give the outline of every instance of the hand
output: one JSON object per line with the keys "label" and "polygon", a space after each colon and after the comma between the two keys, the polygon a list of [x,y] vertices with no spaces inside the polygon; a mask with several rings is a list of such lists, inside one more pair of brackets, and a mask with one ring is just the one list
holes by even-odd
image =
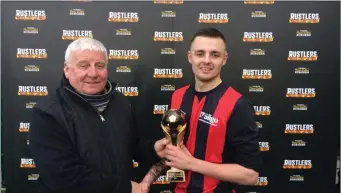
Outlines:
{"label": "hand", "polygon": [[165,156],[168,161],[166,161],[166,165],[172,167],[173,167],[184,170],[191,170],[191,165],[195,160],[195,159],[184,145],[180,146],[182,147],[178,147],[171,145],[167,145],[166,148],[165,152],[166,154]]}
{"label": "hand", "polygon": [[161,139],[155,142],[154,147],[154,149],[156,153],[160,158],[164,158],[166,154],[165,152],[165,148],[167,144],[168,145],[170,141],[166,138],[162,138],[164,139]]}
{"label": "hand", "polygon": [[142,189],[141,184],[139,184],[133,181],[131,181],[132,189],[132,193],[141,193],[142,191]]}

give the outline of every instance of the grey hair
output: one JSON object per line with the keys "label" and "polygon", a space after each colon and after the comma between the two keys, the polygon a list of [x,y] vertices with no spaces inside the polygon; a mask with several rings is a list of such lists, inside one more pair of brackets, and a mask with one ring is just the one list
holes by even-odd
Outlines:
{"label": "grey hair", "polygon": [[70,63],[70,58],[72,53],[79,50],[80,51],[86,50],[95,51],[105,52],[106,63],[108,63],[108,59],[107,50],[105,46],[99,41],[95,39],[86,37],[84,38],[80,38],[76,40],[75,40],[69,44],[65,52],[65,63],[69,65]]}

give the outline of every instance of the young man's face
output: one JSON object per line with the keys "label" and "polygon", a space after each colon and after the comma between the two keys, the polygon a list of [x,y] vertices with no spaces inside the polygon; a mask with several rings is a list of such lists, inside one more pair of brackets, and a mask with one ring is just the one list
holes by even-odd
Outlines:
{"label": "young man's face", "polygon": [[221,69],[223,65],[225,65],[227,58],[227,53],[225,49],[225,45],[224,41],[220,38],[207,37],[197,36],[192,43],[191,49],[188,53],[188,60],[192,65],[192,70],[196,78],[201,81],[205,82],[213,80],[220,76]]}

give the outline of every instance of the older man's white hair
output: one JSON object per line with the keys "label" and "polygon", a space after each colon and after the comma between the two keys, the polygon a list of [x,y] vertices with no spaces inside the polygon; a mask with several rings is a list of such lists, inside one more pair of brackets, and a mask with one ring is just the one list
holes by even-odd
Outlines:
{"label": "older man's white hair", "polygon": [[108,59],[107,50],[105,46],[99,41],[95,39],[91,38],[80,38],[76,40],[75,40],[69,44],[65,52],[65,63],[69,65],[70,65],[70,59],[72,55],[73,52],[78,51],[82,51],[86,50],[95,51],[104,52],[106,60],[106,63],[108,63]]}

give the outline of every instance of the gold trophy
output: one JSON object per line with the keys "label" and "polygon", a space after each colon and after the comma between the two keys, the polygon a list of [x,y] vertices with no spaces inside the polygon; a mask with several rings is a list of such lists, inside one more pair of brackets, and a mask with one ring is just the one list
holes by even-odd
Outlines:
{"label": "gold trophy", "polygon": [[[166,137],[167,138],[171,141],[172,145],[179,147],[183,142],[185,131],[186,125],[185,113],[178,109],[168,109],[164,114],[162,118],[161,125],[163,131]],[[172,167],[168,170],[166,174],[166,178],[168,182],[184,182],[185,180],[185,172],[182,170]]]}

